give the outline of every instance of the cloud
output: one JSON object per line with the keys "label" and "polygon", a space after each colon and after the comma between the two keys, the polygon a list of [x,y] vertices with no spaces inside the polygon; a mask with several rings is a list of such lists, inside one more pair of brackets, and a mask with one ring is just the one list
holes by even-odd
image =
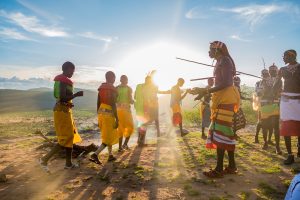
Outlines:
{"label": "cloud", "polygon": [[63,17],[57,15],[51,14],[40,8],[31,3],[28,2],[24,0],[17,0],[17,2],[26,8],[30,10],[40,16],[51,21],[55,22],[59,21],[63,19]]}
{"label": "cloud", "polygon": [[6,39],[23,40],[27,41],[31,40],[33,39],[31,39],[23,34],[24,33],[19,32],[15,29],[11,28],[1,28],[0,31],[0,36],[6,38]]}
{"label": "cloud", "polygon": [[0,16],[4,17],[14,24],[21,27],[25,30],[29,32],[38,34],[47,37],[64,37],[68,36],[68,33],[66,32],[61,28],[53,26],[48,26],[41,24],[40,20],[37,17],[33,16],[27,16],[20,12],[10,13],[5,12],[7,11],[1,10],[0,11]]}
{"label": "cloud", "polygon": [[21,79],[15,76],[14,77],[8,78],[0,77],[0,89],[20,89],[22,90],[34,88],[46,87],[50,88],[53,87],[53,82],[47,79],[39,78],[33,78],[25,79]]}
{"label": "cloud", "polygon": [[271,39],[275,39],[276,38],[275,35],[271,35],[267,38]]}
{"label": "cloud", "polygon": [[249,40],[242,38],[238,35],[231,35],[230,37],[231,39],[245,42],[251,42],[251,40]]}
{"label": "cloud", "polygon": [[[37,88],[53,88],[54,83],[52,79],[45,78],[31,77],[27,79],[22,79],[16,76],[14,76],[10,78],[0,77],[0,89],[12,89],[25,90]],[[99,87],[102,82],[101,80],[96,81],[92,80],[93,81],[84,81],[86,82],[75,81],[75,87],[77,88],[95,90]]]}
{"label": "cloud", "polygon": [[85,38],[92,39],[100,41],[109,43],[114,41],[118,39],[117,37],[105,36],[99,35],[95,33],[91,32],[86,32],[78,34],[80,36]]}
{"label": "cloud", "polygon": [[[62,73],[60,66],[36,66],[34,67],[30,66],[26,66],[10,65],[0,64],[0,73],[3,78],[0,77],[0,88],[15,89],[20,86],[21,87],[23,82],[25,85],[22,89],[36,88],[41,87],[53,87],[53,80],[55,76]],[[100,82],[105,81],[105,73],[110,70],[117,71],[110,67],[99,66],[83,65],[76,65],[76,69],[74,75],[72,79],[75,83],[75,87],[79,87],[85,89],[93,89],[98,88]]]}
{"label": "cloud", "polygon": [[200,8],[200,7],[197,7],[193,8],[186,13],[185,16],[188,19],[205,19],[209,17],[203,13],[203,9]]}
{"label": "cloud", "polygon": [[85,32],[77,34],[82,37],[95,40],[100,41],[105,43],[103,48],[103,52],[107,51],[111,44],[118,40],[118,37],[105,36],[97,34],[93,32]]}
{"label": "cloud", "polygon": [[261,23],[269,16],[276,13],[285,13],[292,12],[296,14],[297,15],[299,15],[299,9],[297,6],[290,4],[285,4],[281,3],[283,4],[275,4],[255,5],[257,4],[252,5],[236,7],[228,8],[216,8],[217,11],[232,13],[237,14],[240,18],[244,20],[250,25],[250,29],[253,31],[254,27],[259,24]]}

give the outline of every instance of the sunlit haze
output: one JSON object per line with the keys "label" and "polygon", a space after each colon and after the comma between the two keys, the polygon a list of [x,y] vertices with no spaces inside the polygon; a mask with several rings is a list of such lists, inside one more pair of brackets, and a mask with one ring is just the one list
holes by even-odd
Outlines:
{"label": "sunlit haze", "polygon": [[[205,85],[206,81],[189,82],[193,78],[212,76],[212,68],[174,59],[180,57],[205,63],[212,64],[212,60],[208,56],[209,43],[215,40],[220,40],[227,44],[229,51],[235,62],[238,70],[259,76],[263,66],[262,58],[264,58],[267,67],[274,63],[280,67],[284,66],[282,59],[283,52],[288,49],[294,49],[299,52],[299,32],[300,6],[298,1],[194,1],[169,0],[165,1],[89,1],[85,2],[73,0],[57,2],[53,1],[11,0],[1,0],[0,5],[0,88],[27,89],[34,87],[52,87],[53,77],[61,72],[61,65],[66,61],[72,61],[76,66],[76,71],[73,77],[75,87],[95,90],[104,79],[105,72],[111,70],[115,72],[117,76],[116,84],[118,84],[120,75],[125,74],[129,77],[129,83],[132,87],[144,81],[145,76],[152,70],[156,70],[155,81],[161,90],[170,89],[180,76],[186,80],[185,87],[189,87],[197,85]],[[253,86],[258,78],[241,76],[242,84]]]}

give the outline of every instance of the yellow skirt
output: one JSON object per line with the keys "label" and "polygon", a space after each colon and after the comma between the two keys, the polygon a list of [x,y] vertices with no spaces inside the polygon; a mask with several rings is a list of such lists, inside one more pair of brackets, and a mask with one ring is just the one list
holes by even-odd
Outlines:
{"label": "yellow skirt", "polygon": [[60,104],[56,104],[54,108],[54,122],[55,130],[58,140],[58,142],[61,146],[66,147],[72,147],[74,143],[77,143],[82,141],[81,137],[80,136],[77,131],[77,129],[74,122],[72,114],[72,110],[66,106]]}
{"label": "yellow skirt", "polygon": [[131,136],[134,130],[133,118],[131,113],[130,110],[129,110],[125,108],[118,108],[117,111],[119,122],[118,131],[119,137],[124,137],[126,138]]}
{"label": "yellow skirt", "polygon": [[[102,142],[103,143],[107,145],[113,145],[119,142],[119,136],[117,130],[117,129],[114,128],[115,122],[115,118],[113,115],[111,106],[110,106],[106,104],[101,104],[100,107],[98,115],[98,122],[99,128],[101,132],[101,136]],[[101,109],[105,109],[112,112],[102,112]]]}

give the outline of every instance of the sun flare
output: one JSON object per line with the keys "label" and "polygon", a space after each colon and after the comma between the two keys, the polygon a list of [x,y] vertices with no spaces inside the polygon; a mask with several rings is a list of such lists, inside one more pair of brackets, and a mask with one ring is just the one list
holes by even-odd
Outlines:
{"label": "sun flare", "polygon": [[144,46],[131,51],[128,54],[122,61],[119,66],[118,72],[122,74],[127,74],[134,84],[143,82],[146,75],[152,70],[156,70],[154,77],[154,82],[158,85],[160,90],[165,90],[170,89],[171,86],[175,84],[178,78],[181,77],[187,80],[185,85],[189,85],[188,81],[191,77],[191,71],[194,70],[195,72],[195,77],[200,76],[200,71],[202,76],[205,74],[209,75],[212,71],[205,69],[204,73],[199,70],[199,66],[192,64],[183,62],[176,59],[176,57],[185,57],[193,59],[201,59],[207,62],[209,61],[207,54],[206,53],[191,49],[181,44],[168,41],[161,41],[155,43]]}

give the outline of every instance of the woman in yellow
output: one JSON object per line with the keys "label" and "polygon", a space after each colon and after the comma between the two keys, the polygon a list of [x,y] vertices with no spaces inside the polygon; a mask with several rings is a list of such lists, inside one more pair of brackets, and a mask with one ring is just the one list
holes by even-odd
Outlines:
{"label": "woman in yellow", "polygon": [[[119,136],[119,152],[121,152],[125,149],[127,150],[129,149],[128,144],[129,139],[132,134],[134,129],[133,120],[131,112],[131,108],[130,104],[134,103],[133,102],[132,95],[132,89],[127,85],[128,83],[128,79],[126,75],[122,75],[120,78],[121,83],[117,88],[118,95],[117,100],[117,111],[119,122],[118,130]],[[123,138],[124,137],[125,137],[125,141],[123,145],[122,146]]]}
{"label": "woman in yellow", "polygon": [[73,83],[70,78],[72,77],[75,70],[75,65],[70,62],[65,62],[62,66],[63,73],[55,77],[54,92],[54,96],[56,99],[56,103],[54,109],[54,122],[55,130],[58,140],[58,144],[52,148],[50,152],[40,159],[40,165],[45,171],[49,172],[47,165],[48,160],[55,154],[63,148],[65,148],[66,154],[66,160],[65,169],[69,169],[77,166],[71,162],[73,144],[82,141],[76,129],[72,114],[72,106],[73,108],[72,100],[76,97],[83,96],[83,91],[80,91],[74,94],[73,93]]}
{"label": "woman in yellow", "polygon": [[[233,174],[237,172],[237,169],[235,163],[234,155],[236,140],[232,127],[233,116],[236,111],[237,113],[240,102],[240,96],[238,90],[233,84],[233,78],[236,72],[234,61],[231,57],[225,44],[219,41],[213,41],[210,46],[209,56],[217,61],[214,72],[215,80],[215,87],[209,89],[207,88],[199,88],[197,92],[201,96],[212,92],[211,107],[211,124],[210,124],[206,147],[209,148],[217,148],[217,165],[215,169],[205,172],[204,175],[213,178],[218,178],[223,177],[224,174],[228,173]],[[229,166],[223,170],[223,162],[225,151],[228,151]]]}
{"label": "woman in yellow", "polygon": [[119,136],[117,132],[118,124],[118,119],[116,107],[117,91],[113,85],[115,81],[115,74],[111,71],[109,71],[105,74],[106,82],[102,83],[98,90],[97,110],[98,112],[98,124],[100,129],[101,135],[102,143],[95,153],[93,153],[90,158],[90,161],[94,162],[98,164],[102,164],[99,160],[98,156],[102,150],[104,150],[107,145],[109,154],[108,161],[113,161],[117,159],[112,155],[112,145],[116,144],[119,140]]}

